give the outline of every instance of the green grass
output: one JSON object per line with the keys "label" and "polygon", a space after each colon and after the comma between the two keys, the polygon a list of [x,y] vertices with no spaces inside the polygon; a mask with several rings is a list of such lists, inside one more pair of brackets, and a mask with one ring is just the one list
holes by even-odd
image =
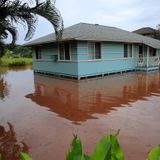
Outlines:
{"label": "green grass", "polygon": [[4,57],[0,59],[0,66],[7,67],[20,66],[31,65],[32,63],[32,58],[26,58],[22,57],[18,58],[6,58]]}

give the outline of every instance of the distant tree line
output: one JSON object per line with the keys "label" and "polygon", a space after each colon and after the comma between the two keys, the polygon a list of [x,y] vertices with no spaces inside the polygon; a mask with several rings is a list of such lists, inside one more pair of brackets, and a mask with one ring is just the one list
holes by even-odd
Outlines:
{"label": "distant tree line", "polygon": [[10,57],[16,57],[14,58],[18,57],[16,58],[20,57],[24,57],[31,58],[32,56],[32,49],[29,47],[25,47],[21,45],[15,45],[13,46],[12,44],[8,44],[6,45],[5,45],[4,49],[5,51],[4,52],[5,56],[9,58]]}

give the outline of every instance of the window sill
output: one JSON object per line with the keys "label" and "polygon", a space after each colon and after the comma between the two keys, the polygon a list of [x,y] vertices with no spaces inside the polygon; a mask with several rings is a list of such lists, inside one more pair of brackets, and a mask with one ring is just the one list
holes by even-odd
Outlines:
{"label": "window sill", "polygon": [[58,60],[44,59],[33,59],[33,61],[37,62],[41,62],[45,61],[59,63],[70,63],[85,62],[95,62],[108,61],[123,60],[137,59],[135,58],[137,57],[125,57],[127,58],[122,58],[108,59],[95,59],[81,60]]}
{"label": "window sill", "polygon": [[55,62],[63,62],[67,63],[74,62],[78,62],[75,60],[58,60]]}

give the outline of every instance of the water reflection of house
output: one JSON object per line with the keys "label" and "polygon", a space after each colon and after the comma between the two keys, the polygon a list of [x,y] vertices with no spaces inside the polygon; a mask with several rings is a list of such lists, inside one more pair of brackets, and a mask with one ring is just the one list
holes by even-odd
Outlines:
{"label": "water reflection of house", "polygon": [[160,82],[160,75],[157,71],[157,73],[144,74],[140,73],[135,73],[125,74],[117,76],[113,76],[101,79],[84,80],[80,82],[73,81],[61,79],[56,79],[52,77],[48,77],[40,75],[35,74],[35,93],[28,94],[26,97],[31,99],[34,102],[41,106],[48,107],[52,111],[56,113],[60,116],[68,119],[74,122],[83,121],[91,118],[95,118],[93,114],[95,113],[106,114],[113,110],[115,110],[119,107],[123,107],[127,105],[131,102],[136,101],[140,99],[145,100],[146,96],[151,96],[152,94],[157,95],[159,94]]}

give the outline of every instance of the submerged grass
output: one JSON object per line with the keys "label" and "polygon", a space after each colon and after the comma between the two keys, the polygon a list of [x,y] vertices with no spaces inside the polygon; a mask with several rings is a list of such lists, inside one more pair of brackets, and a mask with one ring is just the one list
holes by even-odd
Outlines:
{"label": "submerged grass", "polygon": [[2,57],[0,60],[0,66],[5,67],[21,66],[30,65],[32,64],[32,58],[26,58],[22,57],[16,58],[8,58]]}

